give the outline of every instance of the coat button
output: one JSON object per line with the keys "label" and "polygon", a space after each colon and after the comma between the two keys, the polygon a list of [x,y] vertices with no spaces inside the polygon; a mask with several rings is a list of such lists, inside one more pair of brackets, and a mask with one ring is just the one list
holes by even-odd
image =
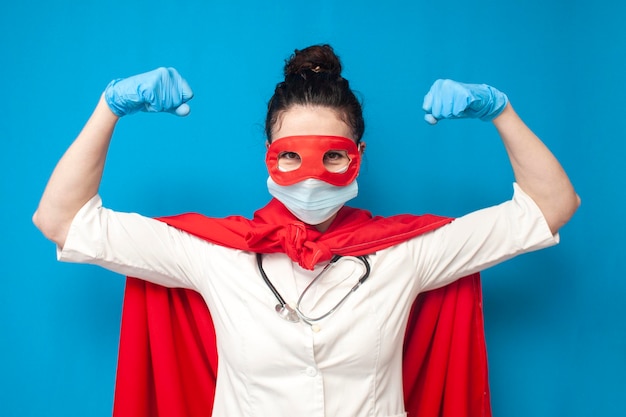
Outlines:
{"label": "coat button", "polygon": [[307,367],[305,371],[306,375],[310,377],[313,377],[317,375],[317,369],[313,367]]}

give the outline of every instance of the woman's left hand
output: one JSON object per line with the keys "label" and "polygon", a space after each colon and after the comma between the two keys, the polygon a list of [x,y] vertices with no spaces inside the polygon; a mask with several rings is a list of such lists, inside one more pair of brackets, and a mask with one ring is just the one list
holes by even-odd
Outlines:
{"label": "woman's left hand", "polygon": [[426,113],[425,120],[431,124],[436,124],[438,120],[445,119],[470,118],[478,118],[484,121],[490,121],[499,115],[507,105],[508,99],[506,95],[493,87],[483,84],[466,84],[447,79],[439,79],[433,83],[423,102],[423,108]]}

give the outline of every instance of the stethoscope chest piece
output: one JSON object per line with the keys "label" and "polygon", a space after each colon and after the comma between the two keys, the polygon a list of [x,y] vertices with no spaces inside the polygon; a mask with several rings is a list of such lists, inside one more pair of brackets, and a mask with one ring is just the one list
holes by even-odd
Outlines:
{"label": "stethoscope chest piece", "polygon": [[276,311],[280,317],[290,322],[296,323],[300,321],[300,318],[297,312],[288,304],[284,304],[278,303],[275,307]]}
{"label": "stethoscope chest piece", "polygon": [[[369,276],[371,269],[366,256],[347,256],[343,257],[336,254],[331,260],[315,278],[308,285],[301,294],[295,306],[287,303],[277,290],[269,279],[262,266],[262,254],[257,252],[256,257],[259,273],[276,298],[278,302],[275,306],[275,310],[280,317],[287,321],[294,323],[302,321],[312,326],[313,331],[318,332],[320,328],[313,323],[321,320],[333,313],[348,297],[351,294],[357,290]],[[309,317],[300,310],[300,304],[304,296],[314,283],[320,279],[328,268],[336,264],[340,259],[353,260],[359,260],[362,264],[364,268],[363,274],[355,284],[339,302],[326,313],[318,317]]]}

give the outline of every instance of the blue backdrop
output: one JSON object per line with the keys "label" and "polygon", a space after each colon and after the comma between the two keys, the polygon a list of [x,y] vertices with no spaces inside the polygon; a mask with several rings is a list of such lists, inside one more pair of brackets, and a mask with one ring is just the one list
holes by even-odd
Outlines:
{"label": "blue backdrop", "polygon": [[500,416],[626,416],[626,326],[624,248],[624,186],[626,67],[625,3],[618,1],[494,1],[388,1],[358,0],[301,2],[117,0],[33,1],[4,1],[0,7],[2,98],[0,102],[0,208],[4,225],[0,238],[2,263],[0,301],[0,416],[109,416],[111,410],[124,279],[95,267],[57,263],[53,247],[30,222],[51,169],[86,121],[108,81],[161,66],[176,66],[189,81],[196,93],[189,118],[141,114],[121,120],[116,132],[100,193],[109,207],[153,216],[196,210],[209,215],[250,214],[269,199],[265,184],[263,121],[265,105],[281,75],[283,61],[295,49],[322,42],[332,43],[345,65],[345,75],[365,101],[367,153],[360,179],[361,193],[353,203],[384,215],[406,212],[456,216],[510,198],[512,175],[505,153],[492,124],[475,121],[451,121],[432,127],[422,122],[421,99],[435,78],[489,83],[506,92],[517,111],[563,162],[584,203],[562,233],[561,245],[516,259],[484,272],[485,310],[494,414]]}

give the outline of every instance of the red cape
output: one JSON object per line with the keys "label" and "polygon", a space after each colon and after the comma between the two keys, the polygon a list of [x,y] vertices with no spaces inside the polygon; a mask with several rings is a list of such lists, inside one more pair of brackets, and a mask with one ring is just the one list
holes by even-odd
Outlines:
{"label": "red cape", "polygon": [[[167,288],[129,277],[125,291],[113,417],[181,416],[211,416],[217,371],[217,354],[214,328],[207,306],[199,294],[191,290]],[[420,294],[412,307],[404,343],[403,378],[406,410],[409,416],[430,417],[491,416],[482,307],[482,298],[479,274],[474,274],[439,289]],[[394,245],[448,223],[450,219],[428,215],[421,216],[401,215],[387,218],[371,216],[369,212],[348,207],[342,208],[328,230],[323,233],[298,221],[275,199],[257,212],[252,220],[237,216],[220,219],[208,218],[194,213],[160,219],[164,222],[214,243],[229,247],[263,253],[283,252],[304,267],[311,269],[315,264],[329,259],[333,254],[348,255],[365,255]]]}

